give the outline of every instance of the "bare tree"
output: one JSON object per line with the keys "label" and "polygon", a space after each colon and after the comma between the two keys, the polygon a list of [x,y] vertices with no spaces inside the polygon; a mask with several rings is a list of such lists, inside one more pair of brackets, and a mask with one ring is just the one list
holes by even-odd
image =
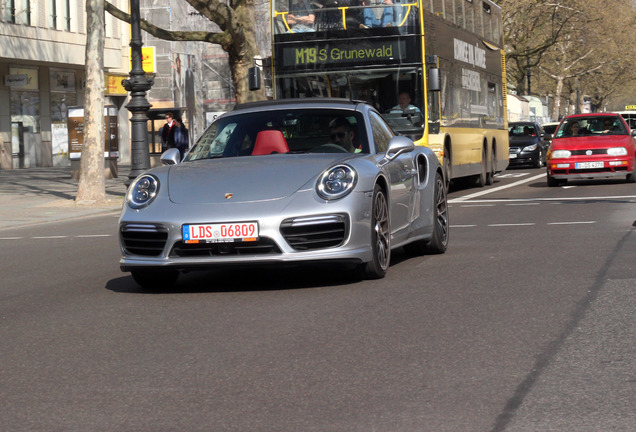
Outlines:
{"label": "bare tree", "polygon": [[533,78],[533,94],[550,94],[554,102],[553,111],[555,119],[563,113],[561,102],[575,100],[575,92],[592,98],[594,106],[606,106],[610,96],[623,94],[628,86],[635,86],[636,70],[633,64],[636,60],[636,48],[633,43],[635,26],[635,6],[633,0],[615,0],[600,7],[599,3],[585,0],[499,0],[503,13],[508,80],[520,94],[527,94],[526,82],[531,70]]}
{"label": "bare tree", "polygon": [[502,6],[504,29],[504,40],[506,47],[508,82],[513,85],[520,94],[526,94],[526,78],[529,70],[534,69],[542,63],[544,54],[560,41],[564,34],[569,28],[569,23],[578,18],[578,10],[572,5],[577,0],[563,0],[559,1],[547,0],[502,0],[498,2]]}
{"label": "bare tree", "polygon": [[82,149],[78,187],[76,203],[97,203],[105,201],[104,156],[104,80],[103,69],[104,33],[104,0],[86,0],[87,26],[86,53],[86,89],[84,99],[84,141]]}
{"label": "bare tree", "polygon": [[[553,117],[558,119],[561,114],[561,99],[574,99],[575,106],[580,106],[581,101],[571,95],[576,94],[580,97],[584,94],[595,99],[592,103],[598,107],[613,93],[627,82],[634,80],[633,66],[634,60],[632,45],[634,26],[634,13],[630,0],[616,0],[612,3],[621,13],[609,8],[598,8],[598,5],[587,2],[580,2],[577,11],[579,18],[568,23],[566,34],[546,54],[539,68],[543,74],[554,81],[554,98]],[[563,94],[564,87],[570,90],[567,94]]]}
{"label": "bare tree", "polygon": [[[253,66],[254,57],[260,55],[256,40],[255,15],[254,0],[228,0],[227,4],[217,0],[185,0],[202,15],[218,25],[221,30],[217,32],[199,31],[184,31],[163,29],[147,21],[142,19],[141,24],[142,29],[157,38],[170,41],[199,41],[220,45],[227,54],[232,75],[232,81],[236,92],[235,96],[238,102],[261,100],[266,98],[264,89],[256,91],[249,91],[248,69]],[[120,10],[110,3],[106,1],[105,8],[110,14],[123,21],[130,22],[130,15]]]}

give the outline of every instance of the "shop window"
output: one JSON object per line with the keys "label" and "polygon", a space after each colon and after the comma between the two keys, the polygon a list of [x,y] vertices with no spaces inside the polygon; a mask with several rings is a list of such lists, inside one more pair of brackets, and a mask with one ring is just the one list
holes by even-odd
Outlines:
{"label": "shop window", "polygon": [[38,133],[40,132],[40,99],[39,92],[27,91],[11,91],[10,101],[11,113],[11,121],[22,123],[25,132]]}

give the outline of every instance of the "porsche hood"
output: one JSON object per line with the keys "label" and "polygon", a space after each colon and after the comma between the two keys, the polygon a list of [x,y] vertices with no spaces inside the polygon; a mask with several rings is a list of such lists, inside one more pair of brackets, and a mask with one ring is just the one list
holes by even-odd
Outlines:
{"label": "porsche hood", "polygon": [[313,188],[316,177],[335,163],[351,156],[331,155],[286,155],[279,155],[210,159],[175,165],[170,168],[168,175],[168,193],[171,201],[180,204],[217,204],[264,201],[282,199],[291,195],[304,187]]}

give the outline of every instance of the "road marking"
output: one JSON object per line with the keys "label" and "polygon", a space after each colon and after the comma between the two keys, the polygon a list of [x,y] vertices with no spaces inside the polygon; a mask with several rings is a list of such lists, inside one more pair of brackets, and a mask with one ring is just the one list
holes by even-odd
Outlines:
{"label": "road marking", "polygon": [[[549,202],[552,204],[560,204],[559,201],[600,201],[623,200],[636,200],[636,195],[631,195],[629,196],[605,196],[577,197],[546,198],[537,198],[515,199],[494,199],[472,200],[471,199],[470,204],[485,203],[507,203],[539,202]],[[450,203],[463,202],[465,197],[460,197],[460,198],[448,201]]]}
{"label": "road marking", "polygon": [[460,207],[464,208],[481,207],[493,207],[496,205],[494,204],[471,204],[467,205],[461,205]]}
{"label": "road marking", "polygon": [[505,189],[513,187],[536,180],[543,177],[543,178],[547,175],[545,173],[531,177],[506,185],[501,186],[478,192],[461,197],[447,201],[450,203],[457,203],[473,199],[474,198]]}
{"label": "road marking", "polygon": [[531,173],[525,172],[521,173],[511,173],[496,175],[496,177],[501,178],[518,178],[526,176],[530,174]]}
{"label": "road marking", "polygon": [[0,240],[15,240],[32,239],[36,239],[38,240],[43,239],[47,240],[48,239],[56,239],[79,238],[98,238],[113,237],[113,234],[96,234],[92,235],[88,233],[87,235],[65,236],[44,236],[22,237],[0,237]]}
{"label": "road marking", "polygon": [[525,206],[540,205],[540,203],[536,202],[523,202],[519,203],[514,203],[504,204],[507,206]]}
{"label": "road marking", "polygon": [[579,221],[577,222],[552,222],[547,224],[550,225],[565,225],[584,224],[594,224],[597,222],[595,221]]}
{"label": "road marking", "polygon": [[500,224],[490,224],[487,226],[492,227],[506,227],[525,226],[533,226],[537,224],[533,223],[513,223],[505,224],[507,223],[504,223]]}
{"label": "road marking", "polygon": [[469,228],[478,226],[473,224],[471,225],[452,225],[449,227],[454,228]]}
{"label": "road marking", "polygon": [[35,236],[30,238],[34,239],[57,239],[66,238],[69,236]]}

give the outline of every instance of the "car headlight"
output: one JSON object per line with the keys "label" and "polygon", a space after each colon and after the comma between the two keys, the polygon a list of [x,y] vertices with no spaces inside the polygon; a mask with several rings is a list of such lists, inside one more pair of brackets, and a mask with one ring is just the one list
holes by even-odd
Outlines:
{"label": "car headlight", "polygon": [[571,152],[567,150],[556,150],[552,152],[552,158],[555,159],[568,158],[571,156]]}
{"label": "car headlight", "polygon": [[522,151],[532,151],[536,150],[537,146],[536,142],[535,144],[525,147]]}
{"label": "car headlight", "polygon": [[315,188],[320,197],[329,200],[339,199],[345,196],[353,190],[357,181],[357,172],[351,167],[347,165],[337,165],[324,172],[319,178]]}
{"label": "car headlight", "polygon": [[146,207],[153,201],[157,194],[159,189],[159,181],[155,176],[148,174],[142,174],[134,180],[128,189],[126,196],[126,203],[133,209],[140,209]]}
{"label": "car headlight", "polygon": [[627,149],[624,147],[613,147],[615,148],[610,148],[607,150],[607,154],[613,156],[623,156],[627,155]]}

